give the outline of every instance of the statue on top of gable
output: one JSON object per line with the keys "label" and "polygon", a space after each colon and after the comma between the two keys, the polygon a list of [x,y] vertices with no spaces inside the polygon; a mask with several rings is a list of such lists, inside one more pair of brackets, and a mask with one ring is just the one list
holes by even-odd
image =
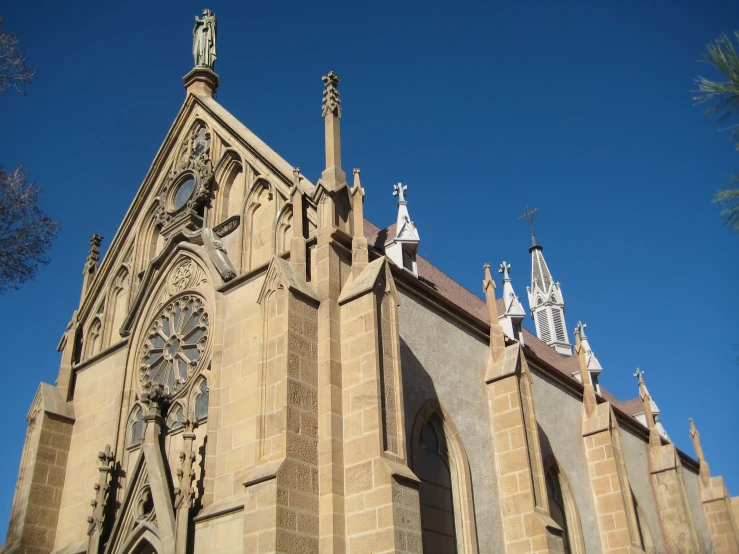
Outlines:
{"label": "statue on top of gable", "polygon": [[217,57],[216,52],[216,28],[217,22],[215,16],[211,10],[205,8],[202,19],[195,15],[195,25],[193,31],[193,54],[195,67],[206,67],[212,70],[215,61]]}

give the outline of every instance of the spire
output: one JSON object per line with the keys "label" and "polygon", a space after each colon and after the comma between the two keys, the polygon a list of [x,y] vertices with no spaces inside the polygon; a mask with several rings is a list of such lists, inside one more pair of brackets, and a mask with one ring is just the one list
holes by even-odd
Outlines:
{"label": "spire", "polygon": [[517,295],[515,294],[509,274],[511,268],[511,264],[504,261],[499,266],[499,273],[503,275],[503,289],[504,313],[498,318],[506,334],[512,339],[517,340],[523,344],[523,336],[521,332],[521,325],[526,315],[526,313]]}
{"label": "spire", "polygon": [[[653,420],[654,426],[658,435],[668,441],[670,440],[668,435],[660,419],[660,410],[656,403],[649,393],[643,378],[644,372],[638,368],[633,376],[637,378],[639,383],[639,396],[641,400],[643,408],[642,412],[634,414],[634,418],[651,430],[652,426],[649,419]],[[652,438],[650,434],[650,442]],[[660,442],[654,444],[662,444]]]}
{"label": "spire", "polygon": [[575,350],[577,357],[580,374],[580,380],[583,385],[583,401],[585,410],[588,417],[593,414],[597,405],[597,400],[595,394],[595,390],[591,378],[591,374],[588,367],[587,352],[587,338],[585,335],[585,325],[579,321],[575,331]]}
{"label": "spire", "polygon": [[709,487],[711,478],[709,466],[705,459],[700,439],[700,435],[695,426],[693,418],[689,418],[690,430],[690,434],[699,464],[699,475],[703,487]]}
{"label": "spire", "polygon": [[[585,333],[587,325],[579,321],[575,329],[575,334],[579,336],[585,358],[585,366],[589,374],[591,382],[594,388],[596,393],[600,394],[599,376],[603,369],[591,347],[588,338]],[[579,370],[576,374],[572,375],[582,383]],[[577,346],[576,348],[576,355],[577,353]]]}
{"label": "spire", "polygon": [[394,185],[393,196],[398,196],[398,210],[395,229],[395,235],[390,241],[385,244],[385,253],[398,267],[402,267],[416,276],[418,275],[416,257],[420,237],[416,227],[409,215],[406,198],[408,186],[399,183]]}
{"label": "spire", "polygon": [[532,246],[528,249],[532,256],[532,269],[531,286],[527,290],[530,309],[535,322],[537,337],[547,344],[553,347],[559,354],[572,355],[572,348],[567,335],[564,311],[565,306],[560,284],[554,281],[543,256],[543,247],[537,243],[533,227],[533,216],[540,210],[537,208],[532,210],[527,204],[526,211],[519,219],[527,219],[531,228],[532,240]]}
{"label": "spire", "polygon": [[100,245],[103,239],[103,237],[97,234],[93,234],[90,239],[90,247],[84,267],[83,272],[83,281],[80,305],[84,299],[90,284],[99,267],[100,251]]}
{"label": "spire", "polygon": [[649,430],[649,442],[650,446],[661,446],[660,434],[657,428],[652,408],[653,403],[645,384],[643,377],[644,371],[637,368],[633,376],[637,377],[639,385],[639,394],[643,407],[647,426]]}
{"label": "spire", "polygon": [[483,282],[483,288],[489,313],[490,323],[490,358],[491,362],[496,362],[500,360],[505,349],[505,345],[503,329],[499,323],[497,309],[495,294],[496,285],[491,276],[490,269],[490,265],[486,263],[483,267],[485,276]]}
{"label": "spire", "polygon": [[361,185],[359,168],[353,169],[354,183],[350,193],[352,198],[353,222],[352,257],[352,272],[355,278],[361,273],[368,263],[368,257],[367,240],[364,234],[364,219],[363,214],[364,190]]}
{"label": "spire", "polygon": [[333,190],[346,182],[346,175],[341,168],[340,121],[342,109],[339,96],[338,85],[340,78],[332,71],[322,78],[324,83],[322,115],[325,123],[325,146],[326,168],[323,172],[321,179],[325,187],[329,190]]}
{"label": "spire", "polygon": [[295,268],[297,273],[304,281],[306,278],[306,245],[304,223],[304,213],[303,192],[300,186],[300,167],[293,167],[293,184],[290,191],[290,196],[293,207],[293,233],[291,241],[290,262]]}

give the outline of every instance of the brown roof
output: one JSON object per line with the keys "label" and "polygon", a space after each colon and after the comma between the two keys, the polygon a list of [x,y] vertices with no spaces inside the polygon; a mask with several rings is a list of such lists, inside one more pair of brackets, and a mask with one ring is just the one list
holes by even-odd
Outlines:
{"label": "brown roof", "polygon": [[[418,279],[454,305],[486,325],[490,325],[486,302],[481,298],[458,283],[424,258],[418,254],[417,259]],[[573,381],[578,382],[571,375],[579,370],[576,357],[561,355],[529,331],[523,330],[525,349],[535,357]],[[370,246],[374,247],[380,253],[384,252],[384,245],[395,236],[395,224],[384,229],[380,229],[365,218],[364,225],[364,232]],[[602,396],[621,409],[621,403],[609,393],[601,387]],[[503,298],[497,298],[496,303],[499,315],[505,312]]]}
{"label": "brown roof", "polygon": [[619,407],[627,414],[633,417],[639,414],[643,414],[644,412],[643,404],[640,397],[636,397],[619,403]]}

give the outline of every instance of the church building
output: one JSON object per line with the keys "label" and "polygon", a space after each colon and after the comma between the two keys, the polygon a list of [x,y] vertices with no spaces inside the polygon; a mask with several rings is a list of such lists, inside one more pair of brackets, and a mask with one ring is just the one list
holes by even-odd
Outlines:
{"label": "church building", "polygon": [[[413,222],[405,185],[396,184],[397,217],[378,226],[363,218],[364,195],[390,193],[362,188],[359,168],[348,178],[341,157],[339,77],[332,72],[324,76],[325,170],[313,183],[216,102],[216,18],[206,9],[193,32],[194,69],[184,77],[185,100],[102,261],[100,236],[94,234],[84,267],[81,299],[58,345],[61,361],[56,385],[41,383],[31,406],[4,554],[238,554],[255,553],[326,554],[413,553],[548,554],[739,553],[739,499],[731,500],[721,476],[711,476],[694,423],[670,434],[691,433],[696,456],[677,450],[663,427],[641,371],[637,369],[633,399],[621,403],[606,390],[608,365],[595,356],[599,330],[566,319],[565,284],[555,281],[532,229],[531,276],[525,307],[514,289],[510,263],[499,264],[500,286],[481,259],[483,301],[418,254],[422,231]],[[536,335],[521,325],[531,315]],[[529,223],[536,210],[525,207]]]}

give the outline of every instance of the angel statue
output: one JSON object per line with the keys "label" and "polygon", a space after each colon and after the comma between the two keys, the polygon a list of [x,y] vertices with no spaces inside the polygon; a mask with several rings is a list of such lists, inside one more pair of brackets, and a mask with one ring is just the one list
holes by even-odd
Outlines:
{"label": "angel statue", "polygon": [[204,9],[202,18],[195,17],[195,25],[193,31],[193,54],[195,67],[206,67],[212,69],[215,61],[217,57],[216,52],[216,18],[212,11]]}

